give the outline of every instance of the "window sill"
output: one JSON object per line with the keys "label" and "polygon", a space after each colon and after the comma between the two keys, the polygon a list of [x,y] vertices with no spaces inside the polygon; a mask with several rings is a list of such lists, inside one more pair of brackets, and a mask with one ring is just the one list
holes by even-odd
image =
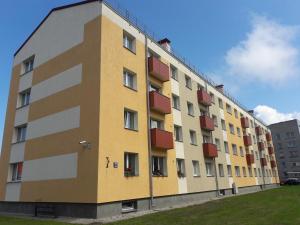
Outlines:
{"label": "window sill", "polygon": [[206,176],[211,178],[215,176],[212,175],[206,175]]}
{"label": "window sill", "polygon": [[183,143],[183,140],[175,140],[175,142]]}
{"label": "window sill", "polygon": [[31,70],[26,72],[20,75],[20,77],[25,76],[27,74],[31,73],[34,69]]}
{"label": "window sill", "polygon": [[136,55],[136,52],[131,49],[126,47],[126,46],[123,45],[124,48],[133,54]]}
{"label": "window sill", "polygon": [[152,173],[152,177],[153,177],[160,178],[158,177],[165,178],[169,176],[165,175],[153,175]]}
{"label": "window sill", "polygon": [[140,175],[124,175],[125,179],[126,178],[138,177]]}
{"label": "window sill", "polygon": [[176,110],[181,111],[180,109],[173,107],[172,108]]}
{"label": "window sill", "polygon": [[24,141],[19,141],[11,143],[13,145],[23,143],[27,140],[22,140]]}
{"label": "window sill", "polygon": [[199,146],[197,144],[191,143],[189,143],[193,146]]}
{"label": "window sill", "polygon": [[171,76],[172,79],[178,82],[178,79],[175,78]]}
{"label": "window sill", "polygon": [[138,132],[138,129],[136,129],[128,128],[124,127],[125,130],[134,131],[134,132]]}
{"label": "window sill", "polygon": [[196,117],[192,114],[188,114],[189,116],[194,117]]}
{"label": "window sill", "polygon": [[27,105],[23,105],[16,108],[16,110],[18,110],[24,108],[25,108],[31,104],[25,104]]}
{"label": "window sill", "polygon": [[133,88],[129,86],[126,86],[124,83],[123,86],[133,91],[137,92],[137,89]]}
{"label": "window sill", "polygon": [[192,87],[186,86],[185,86],[187,89],[192,90]]}
{"label": "window sill", "polygon": [[194,178],[200,178],[200,175],[193,175]]}
{"label": "window sill", "polygon": [[7,184],[11,184],[10,183],[12,184],[13,183],[21,183],[21,180],[17,180],[15,181],[8,181]]}

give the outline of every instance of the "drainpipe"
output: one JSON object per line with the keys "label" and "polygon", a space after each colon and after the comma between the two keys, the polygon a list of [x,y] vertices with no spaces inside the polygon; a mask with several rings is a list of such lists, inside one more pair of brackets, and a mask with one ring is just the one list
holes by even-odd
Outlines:
{"label": "drainpipe", "polygon": [[149,94],[149,82],[148,63],[148,40],[146,34],[145,37],[145,54],[146,80],[146,94],[147,112],[147,127],[148,149],[148,153],[149,171],[149,188],[150,196],[149,209],[150,211],[153,207],[153,189],[152,170],[152,155],[151,144],[150,125],[150,113]]}
{"label": "drainpipe", "polygon": [[219,185],[217,171],[217,167],[215,158],[213,159],[214,163],[215,171],[215,175],[216,189],[216,197],[218,197],[220,192],[219,191]]}

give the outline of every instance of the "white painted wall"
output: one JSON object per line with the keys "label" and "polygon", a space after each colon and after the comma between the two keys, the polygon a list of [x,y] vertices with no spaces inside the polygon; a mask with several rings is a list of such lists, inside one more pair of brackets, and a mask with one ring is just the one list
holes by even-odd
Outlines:
{"label": "white painted wall", "polygon": [[21,76],[19,82],[19,92],[21,92],[27,89],[31,88],[32,84],[33,71],[29,72]]}
{"label": "white painted wall", "polygon": [[6,186],[5,201],[19,201],[20,197],[21,183],[19,182],[10,182],[12,183],[7,183]]}
{"label": "white painted wall", "polygon": [[29,110],[29,106],[27,104],[27,106],[20,108],[19,108],[16,110],[15,119],[14,123],[15,127],[21,125],[26,124],[28,121]]}
{"label": "white painted wall", "polygon": [[80,127],[80,106],[76,106],[78,107],[71,108],[64,111],[60,112],[32,121],[29,122],[27,128],[27,135],[26,140],[27,140],[44,136],[52,134],[57,133],[76,128]]}
{"label": "white painted wall", "polygon": [[17,143],[12,145],[11,147],[10,158],[9,163],[23,162],[24,160],[25,143],[26,142],[20,142],[22,143]]}
{"label": "white painted wall", "polygon": [[30,103],[34,102],[46,97],[54,94],[81,83],[82,77],[82,64],[79,64],[50,78],[39,83],[33,86],[31,90]]}
{"label": "white painted wall", "polygon": [[77,178],[77,163],[78,157],[77,153],[71,153],[73,154],[68,154],[56,156],[37,159],[33,160],[25,161],[23,166],[23,170],[22,181],[26,182],[27,181],[38,181],[47,180],[66,179]]}

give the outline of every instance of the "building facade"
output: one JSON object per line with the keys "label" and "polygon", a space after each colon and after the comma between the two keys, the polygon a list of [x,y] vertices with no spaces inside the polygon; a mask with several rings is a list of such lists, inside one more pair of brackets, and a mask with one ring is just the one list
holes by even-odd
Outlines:
{"label": "building facade", "polygon": [[293,120],[272,124],[268,127],[272,130],[272,136],[274,144],[275,151],[278,164],[278,169],[280,181],[283,182],[289,178],[300,178],[300,120]]}
{"label": "building facade", "polygon": [[214,197],[260,190],[277,186],[279,182],[270,131],[266,126],[224,93],[222,85],[216,86],[192,69],[172,53],[169,39],[155,41],[105,1],[92,0],[53,9],[18,50],[15,54],[7,110],[0,166],[0,211],[5,211],[30,214],[41,204],[55,206],[58,216],[103,217],[132,211],[166,207],[177,204],[193,202]]}

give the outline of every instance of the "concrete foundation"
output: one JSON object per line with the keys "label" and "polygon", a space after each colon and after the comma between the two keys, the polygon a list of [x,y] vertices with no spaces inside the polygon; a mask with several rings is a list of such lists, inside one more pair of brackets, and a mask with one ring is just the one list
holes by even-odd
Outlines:
{"label": "concrete foundation", "polygon": [[[18,202],[0,202],[0,212],[3,213],[28,215],[29,216],[34,216],[36,206],[48,206],[55,207],[55,212],[58,217],[68,217],[91,218],[103,218],[115,216],[122,214],[122,202],[114,202],[103,204],[91,204],[69,203],[40,203]],[[169,196],[155,197],[153,203],[153,209],[159,209],[168,208],[176,206],[198,204],[202,202],[211,200],[216,198],[220,198],[234,195],[231,189],[223,189],[223,195],[218,195],[216,190],[204,192],[197,193],[193,193]],[[244,187],[239,187],[237,195],[242,194],[251,193],[274,188],[279,187],[279,184],[266,184],[268,185],[263,185]],[[135,199],[136,205],[136,209],[132,211],[145,211],[149,210],[150,203],[150,199]]]}

